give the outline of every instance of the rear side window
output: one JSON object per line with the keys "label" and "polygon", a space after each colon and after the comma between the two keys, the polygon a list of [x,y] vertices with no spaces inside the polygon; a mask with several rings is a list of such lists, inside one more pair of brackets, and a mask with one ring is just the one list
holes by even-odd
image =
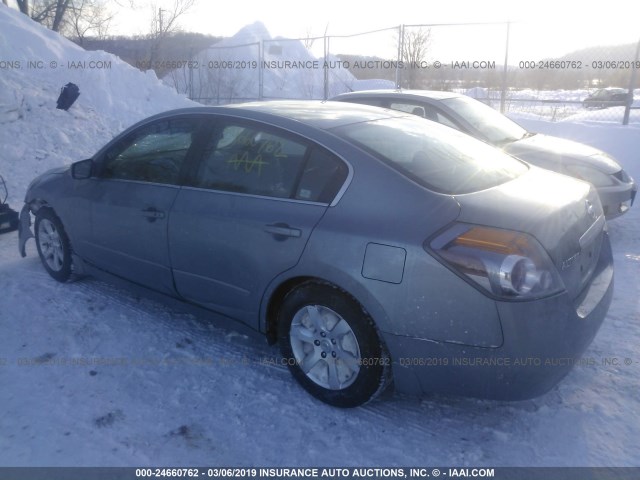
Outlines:
{"label": "rear side window", "polygon": [[429,189],[440,193],[451,194],[469,193],[493,187],[518,177],[528,169],[526,165],[501,151],[480,141],[449,128],[412,116],[400,118],[393,118],[347,125],[332,129],[335,133],[366,150],[398,171]]}
{"label": "rear side window", "polygon": [[203,160],[193,181],[193,185],[198,187],[279,198],[292,198],[295,186],[303,170],[308,147],[301,142],[251,126],[235,125],[227,125],[219,129],[206,147]]}
{"label": "rear side window", "polygon": [[336,195],[346,180],[348,173],[348,167],[340,160],[329,152],[316,148],[311,153],[296,192],[296,199],[325,203],[330,203]]}
{"label": "rear side window", "polygon": [[194,187],[280,198],[286,198],[330,204],[348,176],[348,168],[345,163],[319,146],[315,146],[286,132],[280,133],[276,130],[263,128],[259,125],[225,124],[215,130],[214,134],[205,149],[203,157],[194,177],[188,183]]}

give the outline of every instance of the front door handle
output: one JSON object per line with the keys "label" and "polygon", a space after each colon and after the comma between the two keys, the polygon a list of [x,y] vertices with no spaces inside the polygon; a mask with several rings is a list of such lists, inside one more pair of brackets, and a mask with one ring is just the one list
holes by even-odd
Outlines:
{"label": "front door handle", "polygon": [[274,224],[265,225],[264,230],[266,232],[274,235],[277,237],[292,237],[297,238],[301,237],[302,233],[300,229],[290,227],[290,226],[284,223],[278,223]]}
{"label": "front door handle", "polygon": [[158,219],[161,219],[165,217],[165,213],[153,207],[150,207],[142,211],[142,215],[146,217],[149,222],[154,222]]}

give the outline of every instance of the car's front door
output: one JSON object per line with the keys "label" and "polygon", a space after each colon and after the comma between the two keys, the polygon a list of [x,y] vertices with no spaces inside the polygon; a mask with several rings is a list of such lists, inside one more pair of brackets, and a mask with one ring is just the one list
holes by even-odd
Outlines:
{"label": "car's front door", "polygon": [[167,293],[175,293],[169,261],[167,237],[167,226],[170,211],[178,193],[182,169],[199,129],[200,122],[198,118],[186,117],[160,120],[139,128],[108,149],[99,160],[97,177],[92,179],[89,191],[91,232],[82,250],[89,261],[104,270],[145,286]]}
{"label": "car's front door", "polygon": [[235,120],[219,120],[198,164],[194,169],[191,178],[178,194],[172,210],[169,225],[169,244],[176,288],[184,298],[248,323],[257,322],[257,314],[262,294],[269,282],[278,274],[296,265],[312,231],[347,178],[348,166],[326,150],[284,132],[263,125]]}

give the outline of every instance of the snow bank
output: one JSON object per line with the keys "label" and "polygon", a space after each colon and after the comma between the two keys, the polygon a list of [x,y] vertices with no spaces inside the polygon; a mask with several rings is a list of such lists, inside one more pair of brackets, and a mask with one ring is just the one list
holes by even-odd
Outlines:
{"label": "snow bank", "polygon": [[[0,73],[0,173],[7,181],[10,195],[9,202],[15,207],[19,206],[28,184],[32,178],[50,168],[70,163],[90,156],[107,141],[126,127],[150,115],[170,109],[196,105],[159,81],[153,72],[143,73],[107,52],[88,52],[54,32],[43,27],[18,12],[0,4],[0,49],[1,55]],[[80,89],[80,96],[68,111],[56,110],[56,103],[61,87],[69,82],[77,84]]]}
{"label": "snow bank", "polygon": [[[300,40],[279,37],[273,38],[261,22],[256,22],[244,27],[233,36],[218,43],[195,56],[192,63],[169,73],[164,79],[170,85],[176,87],[177,91],[188,93],[190,97],[208,104],[222,104],[262,98],[267,99],[322,99],[324,95],[324,58],[315,57]],[[330,56],[326,58],[329,76],[328,97],[354,89],[353,85],[357,82],[354,76],[334,57]]]}
{"label": "snow bank", "polygon": [[[592,110],[586,110],[580,111],[561,120],[565,122],[578,122],[580,123],[591,122],[616,124],[620,124],[625,112],[625,107],[620,106],[618,107],[612,107],[604,109]],[[631,124],[640,124],[640,110],[633,109],[630,111],[629,122]],[[638,103],[637,100],[634,105]]]}

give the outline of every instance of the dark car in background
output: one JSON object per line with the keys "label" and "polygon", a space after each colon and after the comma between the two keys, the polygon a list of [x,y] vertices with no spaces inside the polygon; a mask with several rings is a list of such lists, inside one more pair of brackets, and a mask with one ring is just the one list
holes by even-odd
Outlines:
{"label": "dark car in background", "polygon": [[594,185],[598,191],[607,219],[612,219],[628,211],[634,201],[637,189],[636,184],[616,160],[601,150],[579,143],[551,136],[529,132],[515,122],[483,103],[466,96],[450,92],[414,90],[377,90],[346,93],[336,96],[332,100],[371,105],[414,114],[459,130],[501,149],[506,152],[534,165],[586,181]]}
{"label": "dark car in background", "polygon": [[40,175],[29,185],[20,219],[20,249],[23,257],[33,215],[36,247],[45,270],[56,280],[64,282],[72,275],[102,271],[237,320],[265,334],[272,343],[279,343],[284,362],[303,387],[322,401],[342,407],[361,405],[392,384],[398,392],[443,392],[489,398],[524,399],[544,393],[566,375],[595,336],[607,312],[613,293],[613,262],[601,204],[590,184],[531,166],[465,134],[406,113],[336,102],[268,102],[220,107],[204,107],[167,112],[142,121],[115,138],[91,158]]}
{"label": "dark car in background", "polygon": [[629,95],[628,90],[620,88],[610,88],[597,89],[596,91],[588,95],[583,102],[583,107],[589,109],[602,109],[617,106],[626,106],[632,103],[633,99]]}

